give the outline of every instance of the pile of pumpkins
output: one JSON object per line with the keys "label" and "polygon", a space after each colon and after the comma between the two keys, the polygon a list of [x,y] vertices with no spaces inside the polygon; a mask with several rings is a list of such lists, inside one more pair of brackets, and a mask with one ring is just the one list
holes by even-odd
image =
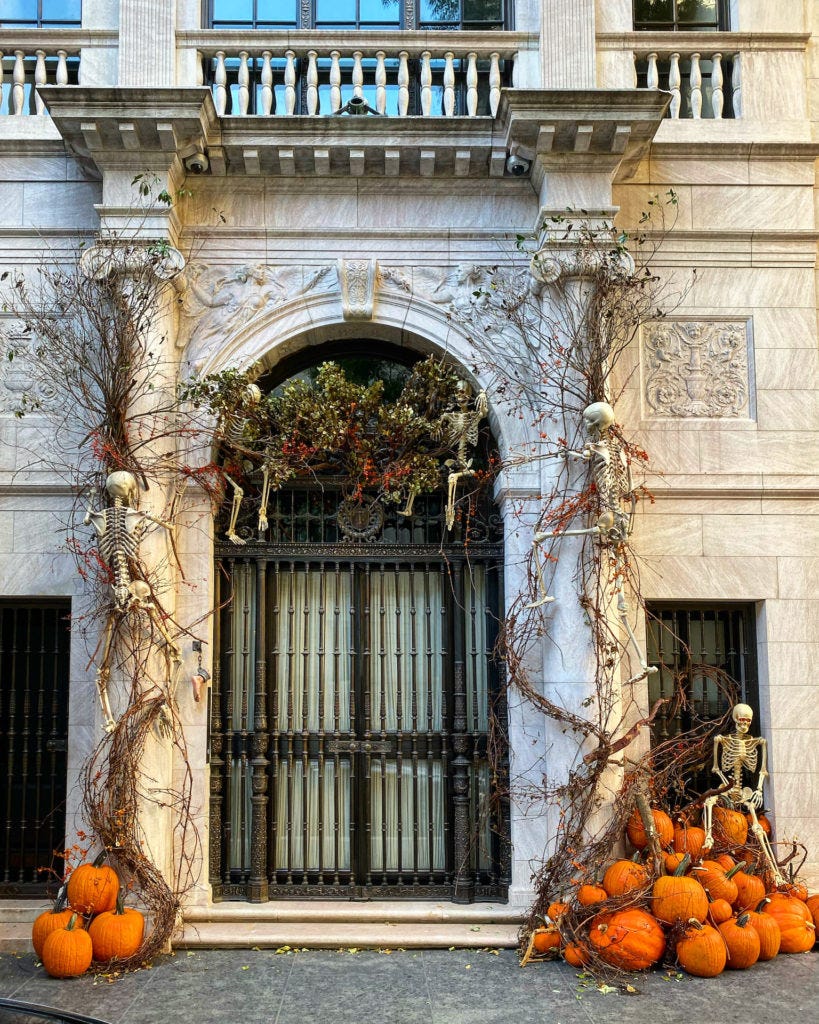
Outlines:
{"label": "pile of pumpkins", "polygon": [[86,972],[93,962],[105,964],[128,959],[138,951],[142,943],[144,931],[144,916],[138,910],[123,906],[123,894],[116,871],[101,862],[106,858],[104,851],[93,863],[80,865],[72,872],[51,909],[39,915],[32,926],[32,944],[47,973],[56,978],[76,977]]}
{"label": "pile of pumpkins", "polygon": [[[626,971],[645,970],[660,961],[670,946],[683,970],[699,977],[715,977],[727,968],[744,969],[782,953],[805,953],[814,946],[819,918],[819,894],[809,897],[805,887],[797,883],[776,886],[755,872],[756,857],[747,846],[748,822],[740,812],[715,807],[715,847],[704,853],[705,831],[698,827],[677,826],[662,810],[652,810],[655,827],[664,855],[664,872],[651,883],[651,874],[641,856],[650,842],[637,812],[628,822],[627,835],[638,851],[633,860],[619,859],[607,868],[600,884],[588,882],[579,884],[570,902],[552,902],[546,911],[549,922],[531,934],[530,952],[556,956],[559,952],[571,966],[584,967],[596,957],[606,965]],[[722,850],[730,848],[741,853],[738,861]]]}

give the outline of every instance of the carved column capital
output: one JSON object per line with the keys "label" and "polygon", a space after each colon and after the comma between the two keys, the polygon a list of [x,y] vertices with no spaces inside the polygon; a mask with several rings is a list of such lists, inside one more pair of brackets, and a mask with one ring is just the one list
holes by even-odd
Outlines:
{"label": "carved column capital", "polygon": [[125,277],[141,275],[147,271],[161,281],[170,281],[185,268],[185,259],[179,250],[162,242],[150,243],[131,242],[127,243],[113,241],[98,243],[84,251],[80,258],[80,267],[83,274],[92,280],[101,280],[112,275]]}

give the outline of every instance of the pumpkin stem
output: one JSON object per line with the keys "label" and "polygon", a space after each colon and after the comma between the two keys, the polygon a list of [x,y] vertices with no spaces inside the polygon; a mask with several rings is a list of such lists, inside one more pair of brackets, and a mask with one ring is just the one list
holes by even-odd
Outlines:
{"label": "pumpkin stem", "polygon": [[108,857],[108,853],[107,849],[103,848],[102,850],[93,861],[93,868],[99,868]]}
{"label": "pumpkin stem", "polygon": [[71,931],[74,929],[77,919],[78,914],[74,913],[65,927],[66,931]]}
{"label": "pumpkin stem", "polygon": [[701,931],[705,925],[696,918],[690,918],[687,925]]}
{"label": "pumpkin stem", "polygon": [[114,912],[115,915],[120,916],[124,915],[125,910],[124,905],[124,898],[125,894],[124,887],[120,887],[117,894],[116,904]]}
{"label": "pumpkin stem", "polygon": [[770,899],[766,896],[761,900],[755,908],[755,912],[762,913],[764,909],[765,904],[770,903]]}
{"label": "pumpkin stem", "polygon": [[746,866],[744,862],[745,861],[741,861],[726,872],[726,878],[731,878],[744,868]]}
{"label": "pumpkin stem", "polygon": [[747,911],[737,917],[736,922],[736,926],[743,928],[749,923],[750,917]]}
{"label": "pumpkin stem", "polygon": [[673,876],[676,877],[682,877],[688,869],[691,863],[691,855],[687,852],[682,860],[674,871]]}
{"label": "pumpkin stem", "polygon": [[55,898],[52,913],[61,913],[65,908],[67,900],[67,884],[65,881],[61,886]]}

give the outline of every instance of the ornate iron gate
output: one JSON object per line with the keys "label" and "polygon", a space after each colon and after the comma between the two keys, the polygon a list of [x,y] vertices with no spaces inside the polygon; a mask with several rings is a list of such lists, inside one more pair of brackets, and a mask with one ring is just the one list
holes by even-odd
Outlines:
{"label": "ornate iron gate", "polygon": [[62,869],[58,853],[64,847],[69,673],[69,601],[28,601],[17,599],[0,601],[0,761],[6,774],[0,785],[0,813],[2,860],[0,871],[0,897],[42,897],[51,878],[43,873],[44,868]]}
{"label": "ornate iron gate", "polygon": [[377,508],[375,533],[368,542],[350,538],[373,528],[368,515],[356,527],[338,494],[328,489],[282,491],[270,518],[272,542],[219,549],[222,608],[217,641],[221,654],[212,689],[211,742],[210,871],[215,899],[294,897],[504,899],[508,890],[504,764],[491,737],[495,722],[505,722],[498,668],[493,659],[502,586],[500,539],[471,519],[468,547],[458,537],[442,546],[442,509],[439,497],[419,498],[411,521]]}

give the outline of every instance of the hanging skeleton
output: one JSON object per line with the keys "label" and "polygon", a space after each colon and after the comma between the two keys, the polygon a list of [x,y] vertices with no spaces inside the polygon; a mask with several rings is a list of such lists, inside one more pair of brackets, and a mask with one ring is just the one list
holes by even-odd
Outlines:
{"label": "hanging skeleton", "polygon": [[[657,672],[657,668],[648,666],[629,621],[630,608],[625,593],[626,546],[632,530],[636,501],[629,465],[622,443],[610,430],[616,420],[612,406],[606,402],[595,402],[585,408],[582,415],[589,440],[581,451],[567,451],[568,457],[589,462],[599,506],[599,514],[594,527],[538,532],[533,536],[533,553],[540,596],[526,607],[536,608],[555,599],[546,592],[540,546],[546,541],[565,536],[598,536],[603,546],[610,551],[613,563],[617,613],[621,623],[637,656],[641,672],[628,680],[627,685],[634,683],[648,675]],[[628,503],[628,512],[623,506]]]}
{"label": "hanging skeleton", "polygon": [[[228,525],[225,532],[228,539],[235,545],[243,545],[247,542],[236,533],[236,527],[243,498],[245,492],[228,470],[240,472],[243,466],[239,463],[234,470],[234,459],[244,463],[243,455],[247,452],[247,430],[252,418],[245,413],[248,409],[259,405],[263,395],[257,384],[249,383],[246,387],[241,405],[220,417],[215,434],[215,440],[223,453],[222,470],[226,481],[232,490],[231,510]],[[260,530],[262,516],[260,511]]]}
{"label": "hanging skeleton", "polygon": [[[471,389],[465,381],[461,381],[458,386],[458,410],[445,413],[440,417],[437,433],[449,447],[455,450],[455,458],[445,462],[451,468],[448,477],[448,493],[445,517],[447,530],[452,530],[455,520],[455,506],[458,484],[464,479],[475,476],[473,465],[473,457],[469,457],[469,449],[474,449],[478,442],[479,428],[488,411],[486,393],[482,390],[475,396],[475,409],[470,409],[472,394]],[[411,490],[407,507],[402,514],[410,515],[415,495]]]}
{"label": "hanging skeleton", "polygon": [[181,653],[164,624],[161,612],[153,600],[151,587],[145,580],[134,576],[132,567],[138,564],[139,541],[151,522],[171,531],[171,525],[137,509],[138,487],[135,477],[128,471],[114,471],[106,478],[106,492],[112,500],[112,505],[98,511],[88,508],[84,522],[93,526],[97,536],[99,554],[112,573],[113,606],[108,615],[97,668],[96,679],[106,732],[112,732],[116,726],[109,702],[108,689],[113,639],[117,628],[127,614],[134,610],[143,611],[163,640],[169,691],[173,695],[176,675],[181,664]]}
{"label": "hanging skeleton", "polygon": [[[767,741],[761,737],[752,737],[748,735],[753,718],[753,709],[745,704],[736,704],[732,711],[732,718],[735,724],[734,734],[715,736],[712,770],[728,788],[727,792],[707,798],[704,803],[703,822],[706,835],[704,850],[713,847],[713,808],[722,800],[728,807],[740,810],[751,818],[750,829],[757,839],[768,866],[777,885],[785,882],[774,856],[770,842],[757,816],[757,809],[762,808],[764,780],[768,777],[767,764]],[[758,771],[756,789],[743,785],[744,775],[753,776]]]}

